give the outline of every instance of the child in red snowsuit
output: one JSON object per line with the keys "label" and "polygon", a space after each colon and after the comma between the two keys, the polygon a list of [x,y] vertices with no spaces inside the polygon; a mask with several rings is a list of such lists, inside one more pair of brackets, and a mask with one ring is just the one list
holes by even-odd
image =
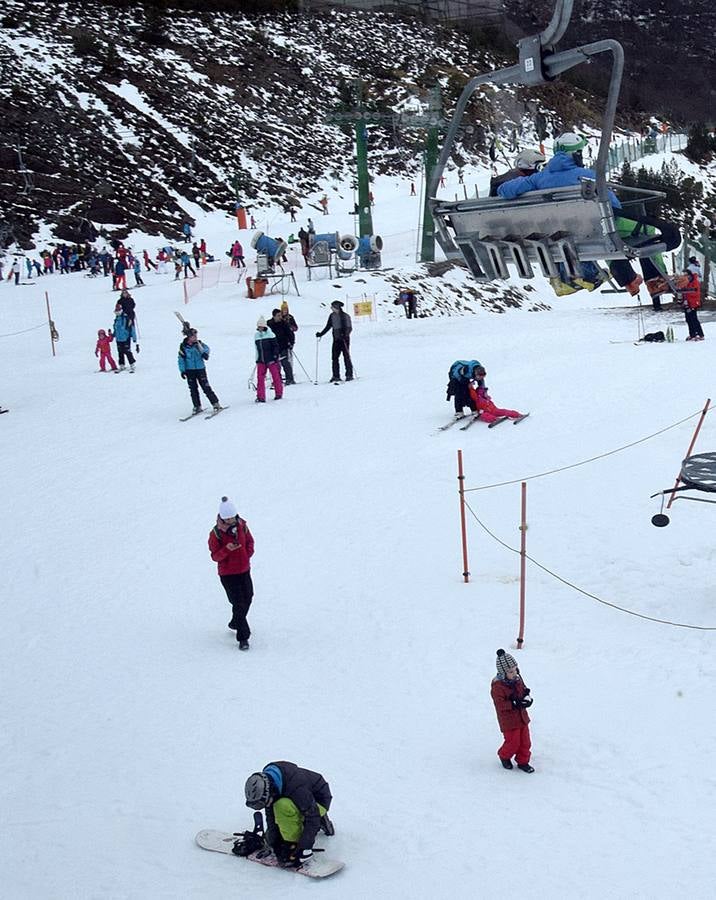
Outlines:
{"label": "child in red snowsuit", "polygon": [[109,362],[112,371],[117,370],[117,365],[112,356],[110,346],[114,338],[113,332],[111,330],[107,333],[102,328],[98,332],[98,338],[95,351],[95,355],[100,357],[99,365],[102,372],[106,371],[106,362]]}
{"label": "child in red snowsuit", "polygon": [[513,769],[511,758],[515,757],[518,769],[530,774],[535,771],[529,763],[531,752],[531,741],[529,729],[530,718],[526,710],[533,703],[529,690],[522,680],[516,662],[512,656],[499,649],[496,662],[497,674],[491,684],[491,694],[497,715],[499,727],[503,735],[503,743],[497,753],[504,769]]}
{"label": "child in red snowsuit", "polygon": [[494,403],[489,395],[488,390],[484,383],[484,379],[486,372],[484,368],[479,368],[475,373],[478,377],[478,381],[471,381],[469,387],[470,396],[475,405],[476,413],[481,419],[489,424],[501,417],[515,418],[520,418],[522,414],[515,410],[498,408]]}

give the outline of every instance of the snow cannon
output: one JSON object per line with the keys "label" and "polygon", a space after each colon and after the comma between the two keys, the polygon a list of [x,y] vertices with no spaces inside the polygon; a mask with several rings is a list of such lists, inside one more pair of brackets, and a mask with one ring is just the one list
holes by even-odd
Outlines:
{"label": "snow cannon", "polygon": [[362,269],[376,269],[381,267],[381,251],[383,247],[383,242],[381,237],[376,235],[366,235],[359,239],[358,246],[355,252],[360,261]]}
{"label": "snow cannon", "polygon": [[342,260],[346,260],[350,259],[352,254],[358,246],[358,240],[355,236],[347,234],[342,236],[338,232],[317,234],[312,236],[312,244],[323,242],[327,245],[330,251],[335,252],[338,257]]}
{"label": "snow cannon", "polygon": [[251,247],[256,250],[257,254],[265,256],[270,267],[279,262],[285,255],[288,246],[285,240],[281,239],[275,239],[267,236],[261,231],[256,231],[251,240]]}

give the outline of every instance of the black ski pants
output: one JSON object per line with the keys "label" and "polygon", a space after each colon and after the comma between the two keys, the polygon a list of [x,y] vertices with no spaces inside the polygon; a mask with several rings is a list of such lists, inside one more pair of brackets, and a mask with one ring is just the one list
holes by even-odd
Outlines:
{"label": "black ski pants", "polygon": [[703,337],[704,335],[698,316],[697,309],[686,308],[684,311],[690,337]]}
{"label": "black ski pants", "polygon": [[241,574],[221,575],[220,579],[232,608],[232,624],[236,629],[236,641],[247,641],[251,634],[247,619],[247,615],[252,602],[253,594],[253,586],[250,571]]}
{"label": "black ski pants", "polygon": [[334,337],[332,347],[332,378],[337,381],[340,377],[340,369],[339,362],[342,353],[344,360],[346,379],[353,379],[353,368],[350,353],[350,336],[347,337]]}
{"label": "black ski pants", "polygon": [[201,402],[199,392],[199,386],[213,407],[219,403],[219,401],[208,381],[206,369],[201,369],[197,370],[185,370],[186,377],[193,405],[196,408],[201,406]]}
{"label": "black ski pants", "polygon": [[295,382],[291,356],[292,356],[290,348],[285,350],[281,350],[279,356],[280,362],[284,372],[284,384],[294,384]]}
{"label": "black ski pants", "polygon": [[131,340],[127,340],[125,341],[117,341],[118,362],[120,366],[125,366],[125,357],[130,364],[135,364],[135,358],[131,351]]}

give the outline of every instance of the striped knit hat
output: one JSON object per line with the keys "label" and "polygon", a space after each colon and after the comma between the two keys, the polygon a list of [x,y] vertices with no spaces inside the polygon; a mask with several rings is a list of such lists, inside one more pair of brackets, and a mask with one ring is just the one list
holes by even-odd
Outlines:
{"label": "striped knit hat", "polygon": [[497,651],[496,668],[498,677],[504,679],[506,676],[507,670],[518,666],[515,660],[511,655],[506,653],[504,649],[498,649]]}

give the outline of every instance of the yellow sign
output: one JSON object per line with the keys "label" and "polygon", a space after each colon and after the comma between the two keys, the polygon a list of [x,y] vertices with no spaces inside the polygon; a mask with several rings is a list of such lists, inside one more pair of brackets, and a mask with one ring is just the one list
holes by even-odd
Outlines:
{"label": "yellow sign", "polygon": [[369,300],[362,301],[353,303],[353,312],[356,317],[364,316],[371,317],[373,313],[373,302]]}

